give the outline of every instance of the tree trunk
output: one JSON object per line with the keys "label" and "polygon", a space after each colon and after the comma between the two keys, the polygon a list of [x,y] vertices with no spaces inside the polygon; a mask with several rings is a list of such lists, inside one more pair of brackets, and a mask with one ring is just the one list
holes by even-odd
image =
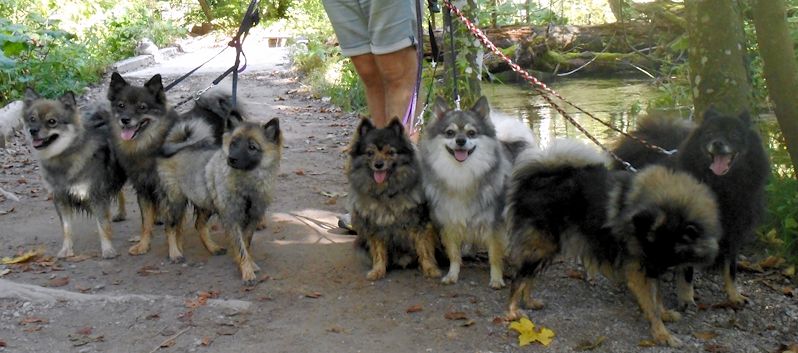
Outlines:
{"label": "tree trunk", "polygon": [[211,22],[213,20],[213,16],[209,5],[206,0],[199,0],[200,5],[204,14],[205,14],[207,21],[207,22]]}
{"label": "tree trunk", "polygon": [[775,106],[775,113],[794,167],[798,168],[798,101],[794,96],[798,89],[798,67],[794,55],[794,50],[786,19],[786,9],[784,0],[760,0],[752,2],[753,16],[759,49],[764,62],[764,73],[768,89],[769,95]]}
{"label": "tree trunk", "polygon": [[[453,56],[448,24],[444,20],[444,63],[445,67],[444,84],[446,91],[442,96],[456,99],[454,92],[455,86],[461,102],[460,105],[462,109],[469,109],[478,99],[481,95],[481,88],[480,83],[483,54],[483,47],[468,30],[455,14],[451,13],[451,22],[454,29],[454,47],[457,55]],[[459,8],[467,18],[476,21],[476,15],[478,8],[475,0],[451,1],[453,5]],[[456,70],[457,81],[453,79],[452,70]]]}
{"label": "tree trunk", "polygon": [[721,0],[689,0],[685,2],[689,37],[689,59],[690,79],[696,116],[700,119],[707,108],[713,106],[722,113],[737,115],[742,112],[751,110],[751,93],[752,89],[747,70],[745,56],[745,41],[739,5],[737,1]]}
{"label": "tree trunk", "polygon": [[498,12],[498,8],[499,4],[498,0],[491,0],[491,7],[492,5],[491,14],[491,28],[497,28]]}
{"label": "tree trunk", "polygon": [[617,22],[623,22],[623,12],[624,0],[608,0],[609,5],[612,12]]}

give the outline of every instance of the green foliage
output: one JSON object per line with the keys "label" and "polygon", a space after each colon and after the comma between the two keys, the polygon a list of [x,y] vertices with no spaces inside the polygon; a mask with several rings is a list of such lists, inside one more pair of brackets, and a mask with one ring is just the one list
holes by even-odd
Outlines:
{"label": "green foliage", "polygon": [[[162,19],[149,0],[141,0],[122,4],[112,1],[85,2],[68,0],[61,3],[26,0],[0,0],[0,104],[19,98],[27,87],[34,87],[42,96],[51,97],[60,95],[67,91],[79,92],[84,86],[98,81],[107,66],[113,62],[132,54],[137,43],[142,37],[149,37],[159,46],[170,44],[185,31]],[[86,23],[94,23],[90,28]]]}
{"label": "green foliage", "polygon": [[[210,21],[215,27],[226,31],[238,28],[252,0],[206,0],[211,10],[212,21]],[[288,10],[292,5],[290,0],[262,0],[257,4],[262,21],[267,21],[285,18]],[[209,22],[197,0],[170,0],[171,6],[177,6],[188,7],[188,11],[184,19],[183,25],[194,25]]]}
{"label": "green foliage", "polygon": [[766,188],[768,201],[766,222],[761,228],[762,238],[776,249],[780,255],[784,257],[793,263],[798,263],[798,182],[795,178],[774,176]]}

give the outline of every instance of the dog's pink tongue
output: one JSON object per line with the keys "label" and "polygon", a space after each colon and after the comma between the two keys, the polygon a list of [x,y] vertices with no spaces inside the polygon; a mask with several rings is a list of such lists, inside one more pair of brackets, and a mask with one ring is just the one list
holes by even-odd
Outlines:
{"label": "dog's pink tongue", "polygon": [[715,175],[721,176],[725,174],[729,171],[732,157],[732,155],[714,155],[712,165],[711,163],[710,168]]}
{"label": "dog's pink tongue", "polygon": [[387,171],[383,170],[377,170],[379,171],[374,171],[373,176],[376,183],[381,184],[386,180],[387,176]]}
{"label": "dog's pink tongue", "polygon": [[44,141],[44,139],[33,139],[32,142],[33,147],[39,147],[43,145]]}
{"label": "dog's pink tongue", "polygon": [[136,133],[136,129],[128,128],[126,129],[122,129],[122,130],[120,135],[123,140],[131,140],[135,134]]}
{"label": "dog's pink tongue", "polygon": [[468,157],[468,151],[466,150],[456,150],[455,149],[454,154],[455,159],[461,162],[465,161]]}

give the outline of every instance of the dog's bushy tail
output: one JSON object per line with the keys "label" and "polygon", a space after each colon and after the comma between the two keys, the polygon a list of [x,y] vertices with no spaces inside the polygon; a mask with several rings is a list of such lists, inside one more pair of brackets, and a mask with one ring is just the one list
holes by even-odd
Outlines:
{"label": "dog's bushy tail", "polygon": [[216,86],[203,94],[196,100],[195,105],[192,111],[192,117],[201,117],[206,123],[210,125],[217,143],[221,143],[221,136],[223,135],[229,119],[235,119],[239,121],[243,121],[244,111],[239,103],[233,107],[231,91],[227,88]]}
{"label": "dog's bushy tail", "polygon": [[528,149],[518,156],[517,169],[554,169],[562,167],[580,168],[595,165],[609,165],[609,156],[598,149],[590,146],[585,143],[575,139],[555,139],[549,146],[544,149]]}
{"label": "dog's bushy tail", "polygon": [[[652,114],[640,119],[635,130],[630,132],[631,135],[645,140],[650,143],[668,150],[677,149],[695,127],[691,121],[662,114]],[[627,137],[622,137],[617,141],[613,150],[620,158],[628,162],[634,167],[639,169],[648,165],[662,163],[666,161],[667,156],[655,150],[645,146],[639,142]],[[616,161],[612,164],[614,169],[624,169],[623,165]]]}
{"label": "dog's bushy tail", "polygon": [[537,148],[535,138],[530,127],[519,119],[497,111],[492,111],[490,115],[491,121],[495,127],[497,139],[501,142],[509,153],[511,160],[515,160],[520,153],[529,148]]}

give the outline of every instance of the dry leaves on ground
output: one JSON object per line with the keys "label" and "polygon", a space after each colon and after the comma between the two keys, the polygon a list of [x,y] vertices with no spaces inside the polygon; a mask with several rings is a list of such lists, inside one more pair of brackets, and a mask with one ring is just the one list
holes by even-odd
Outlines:
{"label": "dry leaves on ground", "polygon": [[519,346],[522,347],[534,342],[538,342],[547,347],[553,340],[555,333],[550,329],[543,327],[537,328],[528,318],[520,318],[522,319],[510,323],[509,328],[519,333]]}
{"label": "dry leaves on ground", "polygon": [[700,332],[697,332],[693,334],[693,336],[701,340],[707,341],[715,338],[719,335],[718,334],[717,332],[709,331],[704,331]]}
{"label": "dry leaves on ground", "polygon": [[3,257],[0,261],[0,263],[8,265],[9,264],[17,264],[27,262],[42,254],[39,250],[30,250],[16,256],[14,257]]}
{"label": "dry leaves on ground", "polygon": [[465,312],[462,312],[459,311],[455,312],[448,312],[443,316],[448,320],[467,320],[468,318]]}
{"label": "dry leaves on ground", "polygon": [[584,340],[578,343],[574,350],[577,351],[590,351],[594,350],[602,345],[607,338],[606,336],[600,336],[592,341],[588,340]]}
{"label": "dry leaves on ground", "polygon": [[313,291],[305,294],[305,297],[309,298],[313,298],[314,299],[318,298],[322,296],[322,293],[321,293],[317,291]]}
{"label": "dry leaves on ground", "polygon": [[206,347],[211,345],[210,344],[214,341],[214,338],[210,336],[203,336],[203,338],[201,340],[201,345]]}
{"label": "dry leaves on ground", "polygon": [[69,282],[69,278],[70,277],[67,276],[63,277],[57,277],[50,280],[47,285],[49,287],[61,287],[67,285]]}
{"label": "dry leaves on ground", "polygon": [[407,313],[413,313],[423,311],[423,308],[421,304],[415,304],[415,305],[408,307],[406,310]]}

